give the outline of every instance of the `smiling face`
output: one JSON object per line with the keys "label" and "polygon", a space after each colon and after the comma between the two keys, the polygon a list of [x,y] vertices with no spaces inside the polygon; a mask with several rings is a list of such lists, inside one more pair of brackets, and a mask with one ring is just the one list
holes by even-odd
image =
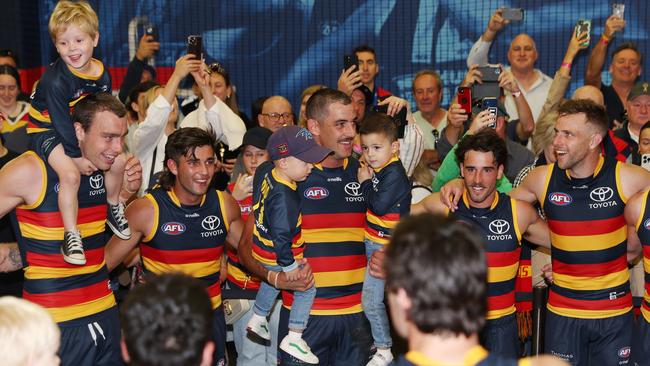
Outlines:
{"label": "smiling face", "polygon": [[624,49],[616,54],[613,58],[609,71],[611,72],[613,82],[626,83],[630,84],[634,82],[641,73],[641,63],[639,54],[635,51],[631,49]]}
{"label": "smiling face", "polygon": [[333,151],[334,155],[329,155],[324,161],[335,160],[339,161],[349,157],[352,152],[352,147],[356,132],[355,114],[351,103],[349,104],[343,104],[338,101],[327,106],[327,112],[321,121],[309,120],[309,129],[320,145]]}
{"label": "smiling face", "polygon": [[231,93],[231,86],[227,85],[225,78],[219,73],[214,72],[210,74],[210,80],[209,82],[212,93],[222,101],[225,101]]}
{"label": "smiling face", "polygon": [[8,74],[2,74],[0,77],[0,108],[4,110],[9,110],[15,106],[17,102],[17,98],[19,94],[20,90],[16,80],[14,77]]}
{"label": "smiling face", "polygon": [[70,25],[64,31],[57,34],[55,44],[57,51],[64,62],[71,68],[80,73],[88,74],[91,68],[91,61],[94,47],[97,46],[99,35],[94,37],[83,31],[78,27],[74,25]]}
{"label": "smiling face", "polygon": [[364,134],[360,136],[364,159],[367,164],[374,169],[379,169],[386,165],[399,149],[399,141],[390,142],[385,134],[379,133],[371,133],[369,134]]}
{"label": "smiling face", "polygon": [[99,169],[104,171],[109,170],[116,158],[122,151],[124,139],[127,132],[127,124],[126,117],[119,117],[112,112],[108,111],[102,111],[96,113],[87,131],[84,131],[80,123],[75,122],[75,130],[79,143],[83,157],[89,160]]}
{"label": "smiling face", "polygon": [[553,146],[556,156],[556,162],[559,168],[567,170],[574,169],[586,158],[592,148],[596,148],[598,144],[594,140],[596,132],[586,123],[586,117],[584,113],[567,115],[558,117],[555,127],[555,135],[553,141]]}
{"label": "smiling face", "polygon": [[538,57],[535,43],[531,37],[525,34],[521,34],[516,36],[511,43],[508,53],[508,60],[514,72],[531,72]]}
{"label": "smiling face", "polygon": [[424,74],[413,81],[413,89],[416,105],[418,110],[425,114],[430,114],[435,112],[439,107],[442,97],[440,86],[437,81],[432,75]]}
{"label": "smiling face", "polygon": [[196,204],[207,191],[216,169],[216,158],[213,148],[208,145],[196,147],[193,152],[191,148],[186,155],[180,157],[178,163],[172,159],[167,160],[167,166],[172,174],[177,176],[173,187],[174,192],[182,203],[187,204]]}
{"label": "smiling face", "polygon": [[460,164],[462,174],[465,184],[471,206],[481,208],[488,207],[492,204],[496,190],[496,182],[503,176],[503,165],[498,165],[493,152],[486,152],[470,150],[465,153],[464,162]]}

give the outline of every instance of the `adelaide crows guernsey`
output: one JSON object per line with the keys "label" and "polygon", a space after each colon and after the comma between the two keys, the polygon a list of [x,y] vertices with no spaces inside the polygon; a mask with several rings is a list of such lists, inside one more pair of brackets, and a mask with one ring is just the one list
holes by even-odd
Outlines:
{"label": "adelaide crows guernsey", "polygon": [[490,208],[480,208],[470,207],[467,192],[464,192],[462,199],[454,213],[456,218],[473,226],[484,239],[484,245],[488,268],[488,287],[487,312],[486,319],[491,320],[500,318],[515,313],[515,280],[519,266],[521,233],[519,231],[515,200],[502,193],[496,193]]}
{"label": "adelaide crows guernsey", "polygon": [[94,59],[90,61],[98,64],[102,70],[99,76],[93,76],[80,73],[70,69],[60,57],[54,62],[50,64],[36,86],[35,90],[31,96],[31,107],[29,111],[30,121],[27,128],[27,133],[34,133],[46,131],[55,128],[67,155],[71,157],[81,157],[79,148],[71,118],[73,106],[87,95],[92,94],[111,91],[111,80],[108,72],[99,60]]}
{"label": "adelaide crows guernsey", "polygon": [[[319,164],[314,165],[311,173],[305,181],[299,183],[297,190],[301,200],[302,226],[302,235],[306,243],[304,255],[308,260],[314,275],[317,292],[311,312],[312,315],[331,315],[361,313],[361,293],[367,262],[365,254],[364,235],[366,207],[357,178],[359,164],[356,159],[350,158],[345,160],[343,166],[338,168],[326,168]],[[293,298],[291,292],[283,291],[282,295],[285,306],[290,306]]]}
{"label": "adelaide crows guernsey", "polygon": [[554,281],[549,294],[548,309],[556,314],[569,317],[593,319],[604,318],[621,315],[632,309],[632,297],[630,291],[626,254],[627,250],[627,230],[624,216],[625,198],[620,188],[620,163],[613,159],[601,157],[592,177],[578,179],[572,178],[555,164],[549,164],[542,205],[546,215],[551,237],[552,251],[552,264]]}
{"label": "adelaide crows guernsey", "polygon": [[158,187],[145,196],[151,203],[154,208],[152,230],[143,238],[140,248],[145,271],[156,274],[172,272],[180,272],[199,279],[206,285],[214,310],[221,306],[221,290],[219,281],[221,261],[225,243],[229,228],[229,220],[224,209],[224,203],[223,192],[211,190],[204,195],[200,204],[191,206],[181,204],[179,200],[172,190],[167,191]]}
{"label": "adelaide crows guernsey", "polygon": [[[236,251],[228,247],[226,250],[227,256],[227,278],[230,283],[242,289],[258,290],[260,286],[260,279],[257,277],[252,275],[241,263]],[[243,221],[245,222],[252,211],[252,194],[237,203],[240,208],[240,214]],[[233,192],[235,183],[232,183],[228,185],[229,192]]]}
{"label": "adelaide crows guernsey", "polygon": [[[530,359],[522,359],[518,361],[514,359],[505,359],[500,357],[495,354],[489,354],[487,350],[480,346],[475,346],[467,351],[464,357],[462,364],[458,364],[458,366],[530,366],[531,362]],[[414,351],[410,351],[405,355],[400,357],[394,364],[396,366],[442,366],[449,365],[451,364],[430,359],[429,357],[422,353]]]}
{"label": "adelaide crows guernsey", "polygon": [[645,281],[645,290],[641,308],[641,312],[646,322],[650,322],[650,206],[648,203],[649,197],[648,192],[645,192],[643,196],[643,201],[641,211],[640,209],[641,214],[636,224],[636,228],[638,236],[642,244],[643,250],[643,262],[645,274],[644,273]]}
{"label": "adelaide crows guernsey", "polygon": [[38,200],[33,205],[21,205],[16,208],[17,229],[17,238],[25,267],[24,298],[46,308],[57,323],[70,321],[99,313],[116,305],[114,297],[108,282],[108,271],[105,264],[104,255],[106,242],[104,233],[107,209],[104,176],[100,171],[90,176],[81,175],[78,197],[78,212],[77,225],[82,237],[87,263],[82,266],[67,264],[60,251],[64,235],[63,225],[58,206],[58,177],[52,168],[32,151],[28,151],[24,155],[31,155],[39,161],[43,178],[43,183]]}

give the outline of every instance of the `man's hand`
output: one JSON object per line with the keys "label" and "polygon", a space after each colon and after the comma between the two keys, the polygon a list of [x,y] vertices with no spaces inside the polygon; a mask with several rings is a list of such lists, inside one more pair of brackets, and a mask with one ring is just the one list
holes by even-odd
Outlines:
{"label": "man's hand", "polygon": [[406,108],[408,113],[410,113],[410,106],[408,102],[404,99],[394,96],[389,96],[382,101],[377,103],[378,106],[388,105],[387,114],[391,116],[395,116],[402,108]]}
{"label": "man's hand", "polygon": [[355,89],[363,85],[361,79],[360,72],[358,66],[353,66],[346,70],[343,70],[338,80],[337,84],[338,90],[343,91],[346,95],[350,96]]}
{"label": "man's hand", "polygon": [[[277,288],[281,289],[297,291],[304,291],[314,286],[315,283],[313,274],[311,270],[311,267],[305,258],[297,260],[300,265],[298,272],[299,275],[297,279],[293,281],[287,279],[286,273],[282,272],[274,272],[278,273],[277,284]],[[274,281],[276,276],[272,273],[269,278]],[[271,285],[275,285],[275,283],[271,283]]]}
{"label": "man's hand", "polygon": [[460,104],[452,104],[449,108],[447,115],[447,124],[457,128],[462,128],[464,123],[464,122],[468,120],[468,115],[471,114],[471,111],[466,111],[462,108]]}
{"label": "man's hand", "polygon": [[547,263],[541,268],[542,276],[547,282],[552,283],[553,283],[553,276],[552,265],[551,263]]}
{"label": "man's hand", "polygon": [[444,205],[448,207],[451,212],[455,212],[458,207],[458,203],[462,195],[465,188],[465,185],[463,180],[459,178],[447,182],[441,189],[440,192],[440,197],[441,201]]}
{"label": "man's hand", "polygon": [[362,183],[367,180],[372,178],[372,176],[373,172],[371,167],[365,164],[361,164],[359,168],[358,169],[358,183]]}
{"label": "man's hand", "polygon": [[145,61],[153,56],[160,48],[160,43],[156,41],[152,35],[147,35],[145,34],[140,40],[137,48],[135,57],[141,61]]}
{"label": "man's hand", "polygon": [[521,92],[519,87],[514,76],[510,70],[505,70],[501,66],[501,71],[498,78],[499,86],[513,94]]}
{"label": "man's hand", "polygon": [[482,76],[481,72],[476,69],[480,66],[477,64],[473,64],[468,70],[463,81],[461,82],[460,86],[463,87],[470,87],[477,83],[482,83]]}
{"label": "man's hand", "polygon": [[385,252],[384,248],[381,248],[373,253],[370,259],[369,264],[370,275],[376,278],[385,279],[385,274],[383,264],[384,264]]}
{"label": "man's hand", "polygon": [[237,201],[241,201],[246,198],[252,195],[252,189],[253,191],[252,182],[252,176],[245,174],[240,174],[237,178],[232,190],[231,194],[233,198]]}
{"label": "man's hand", "polygon": [[605,30],[603,34],[605,37],[610,38],[614,37],[615,33],[623,30],[626,24],[625,20],[615,15],[611,15],[606,21],[605,26]]}
{"label": "man's hand", "polygon": [[482,129],[486,127],[491,123],[495,123],[496,117],[491,114],[489,110],[483,110],[475,116],[469,128],[468,133],[475,134]]}
{"label": "man's hand", "polygon": [[81,174],[89,176],[90,175],[97,170],[96,166],[91,162],[87,159],[83,157],[80,157],[76,158],[72,158],[72,159],[80,173]]}
{"label": "man's hand", "polygon": [[127,154],[126,157],[126,162],[123,180],[122,183],[122,190],[126,192],[128,195],[127,199],[134,193],[140,189],[142,182],[142,167],[138,158],[131,154]]}
{"label": "man's hand", "polygon": [[503,8],[499,8],[494,12],[490,18],[488,23],[487,28],[482,36],[484,42],[489,42],[493,41],[499,31],[503,29],[506,25],[510,23],[510,21],[504,19],[502,15],[503,11]]}

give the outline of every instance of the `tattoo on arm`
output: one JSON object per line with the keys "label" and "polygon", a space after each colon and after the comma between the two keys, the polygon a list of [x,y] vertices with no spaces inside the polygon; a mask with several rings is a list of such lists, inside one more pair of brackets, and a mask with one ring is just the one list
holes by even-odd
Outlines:
{"label": "tattoo on arm", "polygon": [[13,246],[15,247],[10,248],[7,257],[6,267],[2,269],[7,272],[15,271],[23,268],[22,258],[21,257],[20,252],[17,246]]}

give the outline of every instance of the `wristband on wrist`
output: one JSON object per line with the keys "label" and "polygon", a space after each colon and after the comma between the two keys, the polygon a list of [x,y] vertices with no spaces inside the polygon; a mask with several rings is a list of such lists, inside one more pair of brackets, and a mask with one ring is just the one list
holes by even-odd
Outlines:
{"label": "wristband on wrist", "polygon": [[562,68],[566,68],[567,70],[571,70],[572,64],[569,62],[563,62],[561,65]]}
{"label": "wristband on wrist", "polygon": [[514,99],[515,98],[519,98],[517,97],[521,96],[522,92],[520,91],[516,91],[518,92],[513,92],[511,93]]}
{"label": "wristband on wrist", "polygon": [[271,284],[270,276],[273,271],[269,270],[267,273],[267,283]]}
{"label": "wristband on wrist", "polygon": [[279,272],[275,272],[276,274],[274,281],[274,286],[277,290],[278,287],[277,284],[278,278],[280,273]]}
{"label": "wristband on wrist", "polygon": [[612,37],[609,37],[607,36],[603,33],[601,36],[601,40],[604,40],[608,42],[611,41]]}
{"label": "wristband on wrist", "polygon": [[603,45],[608,45],[608,43],[609,43],[611,39],[608,38],[604,35],[602,35],[600,40],[599,43]]}

